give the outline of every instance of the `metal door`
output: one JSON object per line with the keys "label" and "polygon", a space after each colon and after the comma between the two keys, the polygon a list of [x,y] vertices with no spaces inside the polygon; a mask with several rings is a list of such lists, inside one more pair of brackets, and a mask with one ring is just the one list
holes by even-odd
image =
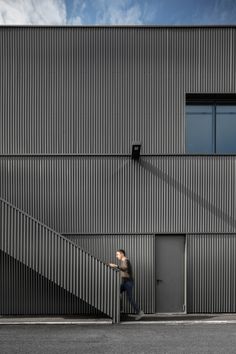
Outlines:
{"label": "metal door", "polygon": [[172,313],[185,312],[185,236],[159,235],[156,238],[156,313]]}

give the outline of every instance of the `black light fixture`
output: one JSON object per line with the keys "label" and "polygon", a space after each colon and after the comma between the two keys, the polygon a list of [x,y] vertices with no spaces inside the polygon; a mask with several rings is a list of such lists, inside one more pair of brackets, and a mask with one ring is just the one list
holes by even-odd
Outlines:
{"label": "black light fixture", "polygon": [[137,160],[139,160],[141,147],[141,142],[139,141],[135,141],[137,142],[133,142],[132,145],[132,159]]}

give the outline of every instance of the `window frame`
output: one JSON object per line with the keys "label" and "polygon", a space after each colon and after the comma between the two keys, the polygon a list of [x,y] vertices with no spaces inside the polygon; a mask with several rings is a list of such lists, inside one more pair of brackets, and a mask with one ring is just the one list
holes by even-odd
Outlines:
{"label": "window frame", "polygon": [[236,152],[232,153],[220,153],[216,152],[216,107],[219,106],[236,106],[236,94],[208,94],[202,93],[198,94],[186,93],[185,106],[195,106],[199,105],[204,106],[204,105],[209,106],[210,104],[213,108],[213,114],[212,112],[213,121],[213,152],[211,153],[190,153],[186,152],[187,137],[186,120],[186,108],[185,111],[185,153],[188,155],[205,155],[209,156],[214,155],[212,156],[219,155],[219,156],[226,155],[236,155]]}

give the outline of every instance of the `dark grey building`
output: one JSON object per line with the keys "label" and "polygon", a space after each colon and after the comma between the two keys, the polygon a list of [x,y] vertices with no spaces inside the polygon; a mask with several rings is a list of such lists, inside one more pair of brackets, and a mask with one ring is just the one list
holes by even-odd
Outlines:
{"label": "dark grey building", "polygon": [[[133,265],[135,276],[135,297],[146,313],[167,312],[207,313],[236,311],[236,186],[236,26],[177,27],[0,27],[0,288],[0,315],[53,314],[106,314],[119,322],[119,273],[107,266],[108,261],[114,261],[116,248],[125,248]],[[134,141],[141,141],[141,154],[139,159],[132,159],[132,145]],[[131,310],[126,303],[126,312]]]}

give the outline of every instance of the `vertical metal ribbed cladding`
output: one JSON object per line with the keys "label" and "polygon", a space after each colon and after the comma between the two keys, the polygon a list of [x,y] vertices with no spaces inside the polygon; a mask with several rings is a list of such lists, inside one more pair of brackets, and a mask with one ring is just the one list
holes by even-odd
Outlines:
{"label": "vertical metal ribbed cladding", "polygon": [[187,270],[188,298],[188,312],[194,313],[195,312],[199,313],[236,312],[236,304],[235,300],[236,296],[235,256],[236,250],[236,235],[225,235],[213,234],[211,235],[188,235],[188,258]]}
{"label": "vertical metal ribbed cladding", "polygon": [[[132,140],[142,140],[142,154],[185,154],[185,93],[236,93],[236,27],[213,27],[157,28],[153,27],[81,28],[0,27],[0,155],[0,196],[23,211],[0,204],[5,217],[0,229],[9,231],[9,243],[4,233],[2,241],[9,253],[1,252],[0,257],[2,277],[7,284],[16,284],[18,276],[30,280],[24,283],[24,295],[29,291],[56,292],[51,297],[54,303],[59,296],[63,307],[55,308],[53,304],[35,303],[28,310],[25,303],[27,296],[23,296],[17,305],[13,298],[9,298],[8,308],[13,312],[23,308],[21,313],[54,311],[59,313],[72,302],[71,295],[81,292],[81,298],[108,314],[113,307],[111,294],[118,292],[118,285],[109,280],[113,273],[108,274],[103,265],[83,252],[78,256],[76,249],[48,228],[66,234],[91,234],[75,238],[96,253],[99,247],[108,248],[100,254],[106,259],[120,243],[135,257],[134,265],[137,279],[136,296],[148,313],[154,309],[152,276],[153,272],[150,233],[177,233],[200,232],[202,236],[188,237],[188,288],[189,310],[195,312],[235,311],[234,263],[235,253],[233,236],[205,235],[206,232],[235,232],[236,173],[235,156],[142,156],[139,164],[119,154],[130,154]],[[144,280],[138,257],[140,246],[144,251],[144,259],[151,274]],[[77,282],[73,266],[91,274],[98,272],[96,277],[88,282],[81,276]],[[71,311],[77,306],[79,312],[93,312],[85,303],[75,303]],[[100,284],[114,284],[106,294]],[[43,223],[44,227],[27,217],[26,212]],[[69,154],[66,156],[35,156],[35,154]],[[47,262],[54,249],[54,255],[54,263]],[[124,235],[129,232],[137,233],[132,239]],[[30,154],[26,156],[14,157],[10,154]],[[37,271],[47,275],[43,281]],[[7,269],[13,269],[13,274],[7,276]],[[70,289],[66,294],[59,287]],[[143,281],[148,289],[140,287]],[[109,234],[95,238],[97,234]],[[40,252],[33,253],[37,246]],[[19,229],[21,238],[16,237]],[[20,254],[25,263],[19,260]],[[112,317],[118,319],[118,313]],[[25,246],[28,241],[29,251]]]}
{"label": "vertical metal ribbed cladding", "polygon": [[127,157],[69,157],[0,157],[0,194],[3,198],[51,228],[62,234],[71,234],[134,233],[155,233],[166,232],[177,233],[200,232],[232,232],[236,230],[235,190],[236,168],[235,156],[169,156],[141,157],[140,161],[136,162]]}
{"label": "vertical metal ribbed cladding", "polygon": [[[0,209],[1,227],[0,242],[1,258],[5,255],[9,256],[45,278],[93,307],[111,317],[114,323],[119,322],[119,307],[120,303],[119,294],[119,275],[117,271],[111,268],[86,252],[80,248],[74,243],[62,236],[47,227],[2,199],[0,199]],[[97,284],[96,279],[101,273],[101,283]],[[99,291],[101,295],[98,302],[98,295]],[[14,298],[9,300],[14,304]]]}
{"label": "vertical metal ribbed cladding", "polygon": [[[124,249],[132,265],[134,276],[134,297],[145,313],[151,313],[155,312],[155,246],[155,235],[110,235],[64,235],[66,236],[80,247],[92,254],[106,263],[111,262],[116,263],[118,262],[115,256],[117,249]],[[124,297],[124,312],[132,312],[133,310]]]}
{"label": "vertical metal ribbed cladding", "polygon": [[0,315],[7,315],[65,315],[90,314],[94,316],[104,316],[104,314],[96,309],[96,302],[94,308],[76,296],[59,286],[55,283],[49,280],[9,255],[1,251],[0,252]]}
{"label": "vertical metal ribbed cladding", "polygon": [[0,133],[0,153],[129,153],[132,140],[142,140],[142,153],[184,153],[184,109],[186,92],[231,93],[236,92],[235,61],[236,32],[234,27],[192,28],[124,28],[34,28],[0,27],[0,114],[2,118]]}

